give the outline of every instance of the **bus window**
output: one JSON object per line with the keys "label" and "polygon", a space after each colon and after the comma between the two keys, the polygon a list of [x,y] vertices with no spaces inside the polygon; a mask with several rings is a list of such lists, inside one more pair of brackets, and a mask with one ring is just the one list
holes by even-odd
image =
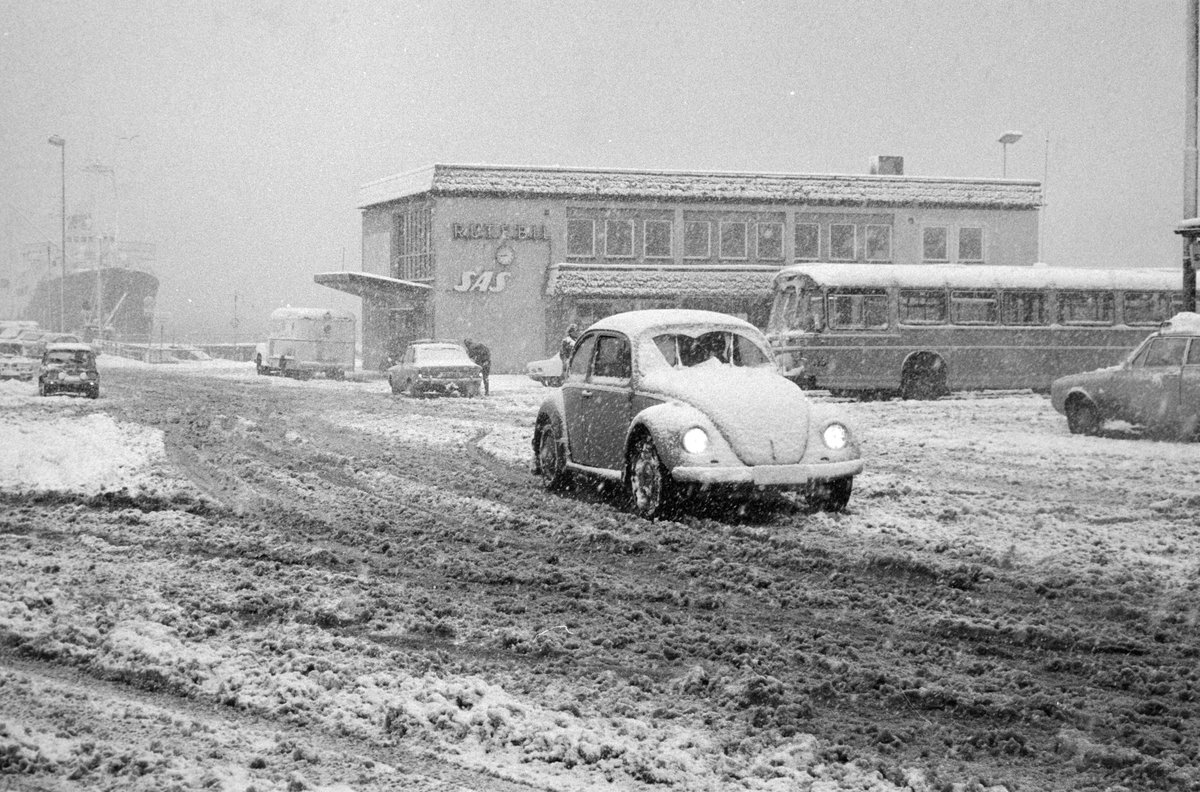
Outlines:
{"label": "bus window", "polygon": [[1001,323],[1005,325],[1028,326],[1040,326],[1048,324],[1045,295],[1043,292],[1002,292],[1001,297]]}
{"label": "bus window", "polygon": [[850,292],[833,292],[829,294],[830,324],[831,329],[887,329],[887,293],[882,290],[857,290]]}
{"label": "bus window", "polygon": [[946,296],[944,291],[931,289],[902,289],[899,293],[899,318],[901,323],[914,324],[944,324],[946,320]]}
{"label": "bus window", "polygon": [[954,290],[950,294],[951,324],[980,325],[978,324],[995,324],[997,320],[997,297],[995,291],[969,290]]}
{"label": "bus window", "polygon": [[1124,323],[1130,325],[1157,325],[1166,320],[1172,315],[1172,295],[1168,293],[1151,291],[1133,292],[1128,291],[1123,294],[1123,311]]}
{"label": "bus window", "polygon": [[1102,291],[1061,291],[1059,295],[1059,322],[1066,325],[1073,324],[1112,324],[1114,320],[1114,300],[1112,292]]}

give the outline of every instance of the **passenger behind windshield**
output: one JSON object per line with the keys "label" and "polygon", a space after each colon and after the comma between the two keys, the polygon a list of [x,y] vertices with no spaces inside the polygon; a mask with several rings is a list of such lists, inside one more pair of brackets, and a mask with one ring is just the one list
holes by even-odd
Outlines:
{"label": "passenger behind windshield", "polygon": [[74,363],[80,365],[87,365],[92,361],[89,353],[82,351],[64,351],[62,352],[50,352],[48,358],[48,362],[63,364]]}
{"label": "passenger behind windshield", "polygon": [[720,364],[754,367],[771,364],[762,350],[747,337],[728,331],[713,331],[694,337],[683,334],[665,334],[654,337],[654,342],[666,361],[673,367],[692,367],[711,361]]}

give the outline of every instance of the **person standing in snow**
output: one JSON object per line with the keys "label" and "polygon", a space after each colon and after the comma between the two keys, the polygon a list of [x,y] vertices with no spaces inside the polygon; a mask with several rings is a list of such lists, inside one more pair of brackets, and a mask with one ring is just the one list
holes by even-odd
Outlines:
{"label": "person standing in snow", "polygon": [[485,396],[489,395],[490,351],[488,347],[481,343],[476,343],[469,339],[464,339],[464,346],[470,359],[482,368],[483,393]]}
{"label": "person standing in snow", "polygon": [[567,329],[566,334],[561,342],[559,355],[562,361],[563,375],[565,376],[576,341],[579,335],[579,331],[576,324],[570,324]]}

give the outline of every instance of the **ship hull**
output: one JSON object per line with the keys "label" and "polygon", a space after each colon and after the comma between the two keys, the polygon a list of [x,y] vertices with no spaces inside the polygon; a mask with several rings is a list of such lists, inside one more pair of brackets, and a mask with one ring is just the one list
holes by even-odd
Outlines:
{"label": "ship hull", "polygon": [[[115,267],[73,271],[65,277],[50,278],[40,282],[19,318],[37,321],[42,328],[73,333],[91,339],[97,337],[97,318],[100,314],[104,320],[102,337],[112,340],[143,344],[150,340],[154,309],[159,283],[155,276],[145,271]],[[99,311],[96,303],[99,293]]]}

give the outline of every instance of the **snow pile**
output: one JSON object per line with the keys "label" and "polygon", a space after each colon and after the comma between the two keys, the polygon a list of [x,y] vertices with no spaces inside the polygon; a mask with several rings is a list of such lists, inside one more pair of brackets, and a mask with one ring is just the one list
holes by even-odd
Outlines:
{"label": "snow pile", "polygon": [[106,414],[95,412],[80,414],[69,410],[65,415],[57,413],[40,414],[0,412],[0,488],[19,491],[52,490],[93,494],[98,491],[126,489],[154,492],[174,481],[163,469],[166,462],[162,431],[136,425],[119,424]]}

